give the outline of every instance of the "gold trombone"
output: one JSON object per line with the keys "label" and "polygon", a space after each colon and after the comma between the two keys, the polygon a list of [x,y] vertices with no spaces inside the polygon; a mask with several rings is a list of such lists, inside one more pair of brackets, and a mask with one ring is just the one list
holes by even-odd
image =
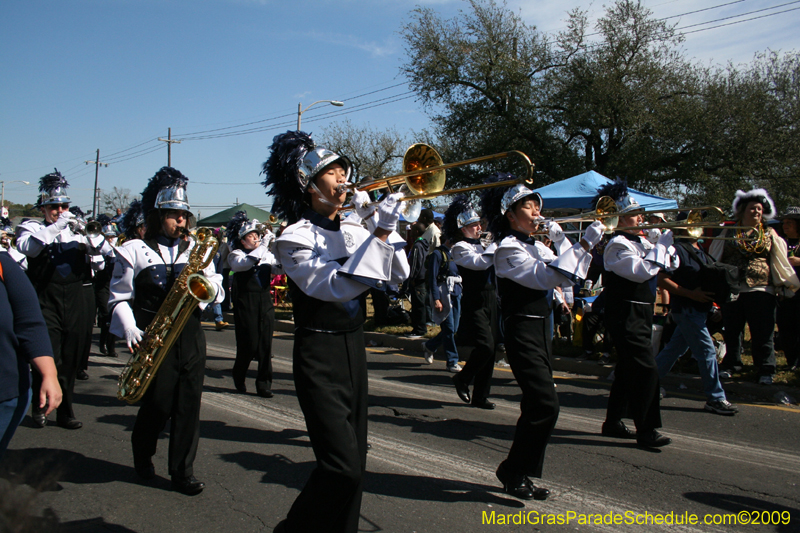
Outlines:
{"label": "gold trombone", "polygon": [[[533,187],[533,174],[534,166],[526,154],[516,150],[488,155],[452,163],[444,164],[438,152],[433,148],[423,143],[417,143],[408,148],[403,159],[403,173],[356,184],[343,184],[340,190],[372,191],[387,188],[392,191],[394,186],[400,186],[399,192],[406,194],[398,201],[417,204],[404,206],[403,214],[407,221],[413,222],[421,209],[420,200],[432,198],[443,195],[453,195],[491,188],[514,185],[520,183]],[[451,168],[469,165],[505,158],[512,156],[521,157],[526,167],[526,174],[523,178],[446,190],[444,188],[446,177],[445,171]]]}
{"label": "gold trombone", "polygon": [[[682,229],[686,230],[687,235],[676,235],[675,238],[730,240],[742,240],[744,231],[756,229],[754,226],[724,225],[725,219],[724,212],[717,206],[702,206],[698,207],[688,208],[689,212],[686,220],[656,224],[644,224],[636,227],[641,230],[656,229]],[[735,230],[736,236],[707,236],[703,235],[705,229]],[[657,212],[649,212],[639,213],[645,215],[658,213],[686,211],[687,207],[683,209],[670,209]]]}
{"label": "gold trombone", "polygon": [[[577,215],[571,216],[543,218],[541,222],[573,223],[592,222],[600,220],[603,221],[604,233],[609,234],[614,232],[618,224],[619,219],[619,215],[616,203],[610,196],[603,196],[598,201],[596,205],[595,210]],[[549,232],[544,231],[537,231],[532,235],[544,235]],[[567,234],[583,232],[581,231],[566,231]]]}

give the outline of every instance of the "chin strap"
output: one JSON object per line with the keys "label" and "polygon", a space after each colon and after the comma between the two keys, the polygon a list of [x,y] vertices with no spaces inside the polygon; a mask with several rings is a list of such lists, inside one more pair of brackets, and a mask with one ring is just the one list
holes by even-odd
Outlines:
{"label": "chin strap", "polygon": [[336,203],[332,202],[326,198],[313,181],[312,180],[309,184],[319,196],[319,201],[328,206],[338,208],[342,207],[343,203]]}

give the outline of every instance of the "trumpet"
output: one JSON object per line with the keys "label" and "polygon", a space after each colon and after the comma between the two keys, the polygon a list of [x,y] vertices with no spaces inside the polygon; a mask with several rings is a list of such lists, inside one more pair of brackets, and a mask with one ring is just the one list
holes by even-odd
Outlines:
{"label": "trumpet", "polygon": [[[403,217],[410,222],[416,221],[421,210],[420,200],[446,195],[460,194],[495,187],[510,186],[520,183],[533,187],[533,174],[534,166],[527,155],[519,151],[508,151],[451,163],[445,164],[436,150],[428,145],[421,143],[417,143],[408,148],[403,159],[403,173],[383,178],[371,180],[357,184],[343,184],[339,186],[338,192],[351,190],[368,191],[388,188],[391,193],[394,186],[400,186],[398,191],[404,195],[398,201],[415,204],[403,206]],[[487,184],[482,184],[460,188],[445,190],[446,170],[452,168],[504,158],[514,156],[521,158],[526,168],[526,175],[522,178]]]}
{"label": "trumpet", "polygon": [[69,222],[69,229],[74,233],[89,236],[94,236],[102,234],[102,227],[100,223],[94,220],[87,223],[82,220],[76,219]]}

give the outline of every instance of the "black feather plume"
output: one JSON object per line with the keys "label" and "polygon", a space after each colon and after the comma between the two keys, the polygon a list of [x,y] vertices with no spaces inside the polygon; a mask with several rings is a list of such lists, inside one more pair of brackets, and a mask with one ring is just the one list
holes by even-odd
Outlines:
{"label": "black feather plume", "polygon": [[111,223],[111,219],[108,215],[103,213],[104,214],[101,214],[96,217],[96,220],[103,228]]}
{"label": "black feather plume", "polygon": [[55,168],[54,172],[41,177],[39,183],[39,195],[35,203],[35,207],[41,207],[42,195],[46,195],[49,196],[50,191],[51,191],[58,187],[67,188],[69,184],[61,173]]}
{"label": "black feather plume", "polygon": [[[510,187],[494,187],[485,189],[481,195],[480,207],[484,217],[487,221],[487,230],[491,232],[496,242],[503,237],[507,233],[509,226],[506,218],[501,212],[501,202],[504,195]],[[489,177],[485,183],[495,183],[510,180],[514,180],[515,176],[509,173],[498,172]]]}
{"label": "black feather plume", "polygon": [[462,233],[458,227],[457,217],[465,211],[474,210],[472,203],[465,194],[458,194],[453,200],[445,212],[442,227],[442,234],[448,239],[455,241],[461,237]]}
{"label": "black feather plume", "polygon": [[240,247],[239,231],[249,220],[246,211],[241,210],[235,213],[227,225],[227,234],[228,242],[233,249],[239,249]]}
{"label": "black feather plume", "polygon": [[69,211],[77,218],[85,218],[85,214],[82,209],[78,206],[70,206]]}
{"label": "black feather plume", "polygon": [[261,184],[267,189],[266,194],[273,197],[272,213],[279,218],[286,219],[289,224],[293,224],[301,217],[304,210],[308,207],[304,201],[305,192],[301,188],[298,182],[298,170],[306,154],[315,148],[314,142],[307,133],[299,131],[287,131],[286,133],[275,136],[270,147],[271,153],[269,157],[262,166],[262,174],[266,176]]}
{"label": "black feather plume", "polygon": [[138,219],[144,219],[144,213],[141,201],[137,199],[132,201],[127,210],[122,217],[118,224],[120,231],[124,233],[127,239],[133,240],[139,238],[139,236],[136,232],[137,222]]}
{"label": "black feather plume", "polygon": [[597,189],[597,195],[592,200],[591,205],[595,205],[600,198],[604,196],[610,196],[615,202],[620,200],[628,195],[628,189],[626,180],[617,178],[614,182],[603,185]]}
{"label": "black feather plume", "polygon": [[0,217],[0,228],[8,228],[12,227],[12,223],[10,219],[6,217]]}
{"label": "black feather plume", "polygon": [[149,181],[141,195],[142,197],[141,201],[143,210],[145,216],[152,210],[156,208],[155,202],[159,191],[167,187],[179,185],[185,188],[189,179],[176,169],[165,166],[160,169]]}

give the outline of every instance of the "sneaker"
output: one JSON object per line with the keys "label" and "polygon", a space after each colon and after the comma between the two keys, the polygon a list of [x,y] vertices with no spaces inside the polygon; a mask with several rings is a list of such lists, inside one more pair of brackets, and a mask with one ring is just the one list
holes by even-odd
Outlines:
{"label": "sneaker", "polygon": [[216,330],[220,331],[221,330],[225,329],[228,325],[229,327],[229,323],[224,321],[220,321],[215,323]]}
{"label": "sneaker", "polygon": [[761,385],[772,385],[773,383],[773,377],[770,375],[765,375],[760,377],[758,383]]}
{"label": "sneaker", "polygon": [[423,350],[425,354],[424,357],[426,365],[427,364],[433,364],[434,360],[434,352],[429,349],[426,342],[422,343]]}
{"label": "sneaker", "polygon": [[719,372],[719,378],[722,379],[731,379],[733,376],[731,371],[727,370],[723,370]]}
{"label": "sneaker", "polygon": [[462,368],[457,362],[456,364],[447,366],[447,370],[452,373],[456,373],[461,372]]}
{"label": "sneaker", "polygon": [[704,409],[705,410],[715,414],[730,416],[732,416],[738,412],[738,408],[725,399],[721,399],[723,400],[710,401],[705,404]]}

